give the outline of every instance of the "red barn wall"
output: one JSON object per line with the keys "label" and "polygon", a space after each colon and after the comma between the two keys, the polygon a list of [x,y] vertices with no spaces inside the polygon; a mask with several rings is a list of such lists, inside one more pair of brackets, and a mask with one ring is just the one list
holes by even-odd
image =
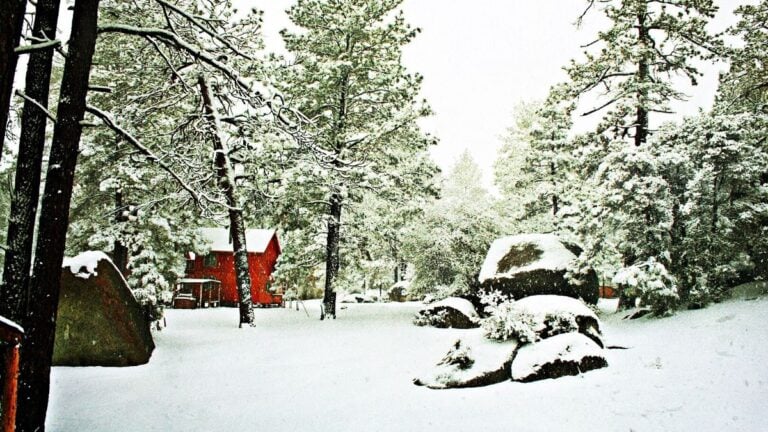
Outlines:
{"label": "red barn wall", "polygon": [[[204,266],[204,256],[195,256],[191,269],[188,269],[186,277],[191,278],[209,278],[219,280],[221,284],[221,301],[223,305],[233,306],[237,304],[239,299],[235,275],[234,256],[233,252],[211,251],[216,257],[216,265],[209,267]],[[269,279],[274,269],[280,250],[276,236],[273,236],[266,249],[263,253],[248,253],[251,283],[251,296],[254,304],[280,304],[283,296],[270,294],[267,290]]]}

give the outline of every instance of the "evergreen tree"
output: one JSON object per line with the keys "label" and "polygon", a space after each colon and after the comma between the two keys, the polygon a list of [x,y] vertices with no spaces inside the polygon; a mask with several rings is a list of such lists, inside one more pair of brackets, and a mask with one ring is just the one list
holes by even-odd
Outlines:
{"label": "evergreen tree", "polygon": [[729,72],[722,77],[720,89],[721,108],[733,112],[747,111],[765,113],[768,105],[768,72],[765,65],[768,61],[768,30],[765,24],[768,20],[768,1],[763,0],[754,5],[743,5],[737,8],[735,13],[741,17],[738,23],[728,31],[731,35],[740,37],[743,42],[743,46],[731,50],[729,58],[731,62]]}
{"label": "evergreen tree", "polygon": [[701,74],[696,67],[696,60],[707,58],[723,49],[721,41],[707,32],[706,25],[715,15],[717,8],[712,0],[681,0],[660,2],[652,0],[588,0],[587,11],[599,7],[610,22],[610,28],[599,33],[594,41],[586,45],[586,60],[582,62],[573,61],[566,67],[574,95],[596,94],[596,106],[583,115],[605,112],[597,132],[608,132],[621,139],[631,136],[635,145],[639,146],[646,142],[651,131],[649,118],[652,113],[670,113],[668,102],[686,97],[673,85],[673,77],[680,76],[687,78],[691,85],[696,85]]}
{"label": "evergreen tree", "polygon": [[[403,0],[299,0],[288,12],[290,19],[301,31],[293,33],[284,30],[283,35],[288,51],[295,56],[295,63],[289,67],[284,78],[284,92],[303,113],[313,120],[311,129],[314,139],[314,157],[323,169],[314,180],[322,189],[323,199],[326,203],[325,282],[324,311],[335,315],[334,285],[341,264],[342,209],[361,195],[354,190],[364,187],[377,187],[379,176],[388,167],[384,158],[389,136],[427,113],[426,109],[415,102],[421,78],[407,73],[401,63],[401,50],[418,32],[405,23],[402,13],[395,12]],[[413,141],[402,143],[413,155],[425,150],[425,142]]]}
{"label": "evergreen tree", "polygon": [[491,195],[480,186],[481,171],[468,152],[464,152],[444,180],[440,198],[424,209],[424,216],[410,224],[406,232],[404,250],[409,262],[413,264],[415,274],[411,287],[414,292],[420,294],[430,294],[443,297],[468,293],[476,285],[479,270],[491,243],[500,233],[501,219],[493,213],[494,204]]}

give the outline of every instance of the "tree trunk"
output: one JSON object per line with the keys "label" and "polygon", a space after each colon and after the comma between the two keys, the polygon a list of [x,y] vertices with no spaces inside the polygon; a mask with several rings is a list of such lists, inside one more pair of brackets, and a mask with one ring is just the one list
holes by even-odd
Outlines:
{"label": "tree trunk", "polygon": [[72,30],[59,99],[57,121],[55,126],[42,202],[40,221],[33,272],[29,288],[30,296],[28,317],[23,323],[26,333],[22,346],[18,404],[17,431],[21,432],[44,431],[50,385],[50,372],[60,287],[61,268],[69,219],[70,203],[86,101],[90,72],[96,39],[99,0],[77,0],[74,7]]}
{"label": "tree trunk", "polygon": [[[638,12],[638,40],[641,52],[641,56],[638,61],[637,80],[639,85],[643,86],[649,81],[650,75],[650,71],[649,66],[645,52],[649,47],[649,30],[646,23],[647,13],[647,5],[644,0],[641,4],[641,8]],[[637,109],[634,144],[639,147],[647,141],[649,126],[648,109],[646,105],[648,101],[648,91],[642,86],[637,93]]]}
{"label": "tree trunk", "polygon": [[[113,262],[117,268],[124,277],[127,277],[128,254],[128,250],[121,240],[115,239],[113,246],[113,254],[112,258]],[[115,190],[115,223],[118,224],[125,223],[129,218],[123,215],[127,210],[124,203],[122,189]]]}
{"label": "tree trunk", "polygon": [[[0,30],[0,158],[2,154],[2,149],[8,120],[15,72],[18,56],[14,50],[19,44],[27,0],[4,0],[5,4],[0,9]],[[38,2],[38,14],[41,9]]]}
{"label": "tree trunk", "polygon": [[225,196],[226,201],[229,208],[230,232],[233,242],[234,262],[239,298],[239,306],[240,324],[254,325],[254,314],[251,290],[251,283],[245,232],[245,226],[242,209],[240,205],[240,199],[235,182],[234,169],[229,157],[229,150],[220,135],[220,125],[219,118],[213,106],[213,100],[206,79],[200,75],[198,82],[203,100],[205,112],[209,119],[211,129],[210,133],[212,138],[215,155],[215,164],[219,180],[218,184]]}
{"label": "tree trunk", "polygon": [[[13,196],[7,234],[7,247],[4,265],[4,279],[0,289],[0,314],[18,322],[23,322],[26,312],[27,290],[31,265],[34,230],[39,197],[40,181],[45,140],[46,125],[48,120],[46,113],[29,101],[24,101],[22,124],[16,170]],[[53,48],[31,53],[26,73],[26,95],[44,107],[48,107],[49,91],[53,52]],[[38,0],[33,33],[54,40],[59,10],[59,0]]]}
{"label": "tree trunk", "polygon": [[326,254],[326,276],[321,319],[327,315],[336,316],[335,309],[336,305],[333,287],[339,271],[340,265],[339,253],[342,200],[340,193],[336,192],[331,194],[329,216],[327,231]]}

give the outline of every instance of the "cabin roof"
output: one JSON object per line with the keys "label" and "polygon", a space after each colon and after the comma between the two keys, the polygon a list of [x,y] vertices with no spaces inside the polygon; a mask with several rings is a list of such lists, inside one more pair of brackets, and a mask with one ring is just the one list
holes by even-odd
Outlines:
{"label": "cabin roof", "polygon": [[[230,240],[229,229],[225,228],[202,228],[201,233],[203,237],[207,242],[211,251],[226,252],[233,252],[233,247]],[[261,253],[265,252],[272,238],[277,236],[275,229],[246,229],[246,244],[248,253]]]}

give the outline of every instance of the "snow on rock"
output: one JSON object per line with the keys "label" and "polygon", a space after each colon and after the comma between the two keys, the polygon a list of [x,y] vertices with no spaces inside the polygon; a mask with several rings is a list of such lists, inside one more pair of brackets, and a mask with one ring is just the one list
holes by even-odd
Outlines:
{"label": "snow on rock", "polygon": [[579,250],[577,246],[565,243],[554,234],[523,234],[496,239],[491,245],[481,268],[478,278],[482,290],[490,291],[497,290],[503,294],[517,299],[536,294],[550,294],[565,295],[576,298],[581,298],[590,303],[596,303],[598,299],[598,279],[595,271],[586,267],[578,279],[568,277],[569,266],[576,260]]}
{"label": "snow on rock", "polygon": [[[548,270],[565,270],[570,262],[576,258],[575,254],[566,248],[555,234],[521,234],[501,238],[494,241],[491,245],[480,271],[479,279],[481,283],[489,279],[511,276],[518,273],[541,269]],[[527,252],[530,256],[516,260],[509,255],[512,250],[525,254]]]}
{"label": "snow on rock", "polygon": [[479,316],[473,304],[468,300],[457,297],[449,297],[440,301],[427,305],[418,312],[414,321],[416,325],[426,325],[441,328],[456,328],[461,329],[474,328],[478,327]]}
{"label": "snow on rock", "polygon": [[569,375],[575,375],[591,370],[606,367],[607,363],[602,349],[590,339],[579,333],[565,333],[548,338],[535,343],[522,346],[517,352],[511,366],[511,378],[516,381],[528,382],[551,378],[557,378]]}
{"label": "snow on rock", "polygon": [[93,276],[97,275],[96,269],[100,260],[106,260],[112,262],[110,258],[102,251],[86,251],[74,257],[63,259],[62,268],[69,268],[73,275],[79,278],[87,279]]}
{"label": "snow on rock", "polygon": [[602,347],[603,343],[601,337],[600,322],[596,314],[581,301],[570,297],[553,295],[538,295],[524,298],[511,303],[490,308],[491,316],[482,320],[480,325],[485,329],[487,337],[499,339],[514,338],[523,343],[533,342],[563,333],[580,332]]}
{"label": "snow on rock", "polygon": [[484,338],[481,332],[472,329],[461,338],[455,341],[450,349],[440,362],[430,370],[414,380],[414,384],[434,389],[460,388],[485,386],[509,380],[509,366],[518,343],[511,341],[503,342],[491,341]]}

